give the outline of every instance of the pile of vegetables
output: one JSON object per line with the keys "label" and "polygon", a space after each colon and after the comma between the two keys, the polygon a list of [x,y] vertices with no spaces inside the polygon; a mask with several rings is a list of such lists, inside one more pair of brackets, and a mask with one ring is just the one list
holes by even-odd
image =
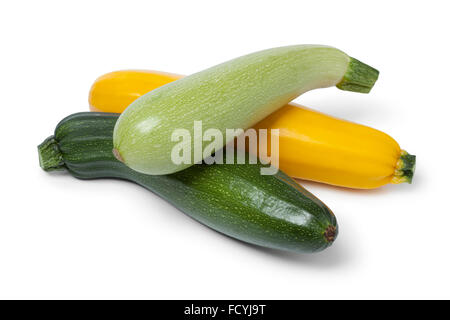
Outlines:
{"label": "pile of vegetables", "polygon": [[[368,94],[378,78],[378,71],[332,47],[313,45],[297,45],[261,51],[232,60],[186,77],[155,71],[120,71],[109,73],[98,78],[92,86],[89,96],[90,112],[76,113],[65,118],[57,125],[53,135],[38,146],[40,166],[46,171],[63,170],[80,179],[113,178],[130,180],[157,194],[196,220],[224,234],[255,245],[297,252],[316,252],[331,246],[338,233],[336,217],[326,205],[298,184],[293,178],[305,179],[344,187],[366,189],[375,188],[391,183],[412,182],[416,157],[402,150],[393,138],[378,130],[329,116],[290,102],[303,93],[312,89],[335,86],[343,90]],[[260,169],[265,166],[262,158],[255,164],[207,164],[205,159],[219,150],[214,150],[198,155],[192,154],[190,163],[174,163],[171,159],[171,151],[176,143],[170,138],[173,131],[181,128],[195,136],[194,121],[202,121],[204,128],[218,128],[223,134],[228,128],[267,129],[269,141],[271,129],[279,129],[279,171],[274,175],[261,175]],[[193,151],[196,143],[206,146],[206,142],[193,140],[190,147]],[[259,145],[265,152],[270,156],[270,147]],[[230,141],[226,140],[216,147],[221,148]],[[256,150],[248,150],[248,157]]]}

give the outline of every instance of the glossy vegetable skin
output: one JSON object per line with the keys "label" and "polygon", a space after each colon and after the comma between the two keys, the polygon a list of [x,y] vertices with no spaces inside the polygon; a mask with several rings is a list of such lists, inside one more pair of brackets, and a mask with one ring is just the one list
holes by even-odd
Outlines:
{"label": "glossy vegetable skin", "polygon": [[[378,130],[362,125],[329,116],[293,103],[290,103],[253,126],[255,128],[263,128],[268,129],[270,142],[270,129],[280,129],[280,168],[290,176],[345,187],[364,189],[376,188],[391,183],[411,182],[413,176],[415,163],[415,156],[409,155],[399,147],[398,143],[390,136]],[[163,85],[174,81],[183,76],[156,71],[134,70],[125,70],[110,73],[99,77],[92,86],[89,97],[89,102],[91,110],[110,112],[114,111],[121,112],[138,97]]]}
{"label": "glossy vegetable skin", "polygon": [[[400,149],[398,143],[390,136],[378,130],[362,125],[332,117],[304,107],[288,105],[279,110],[253,127],[258,128],[280,128],[280,168],[293,177],[326,183],[339,186],[362,189],[372,189],[391,183],[396,184],[404,182],[411,183],[415,166],[415,157]],[[268,147],[268,152],[270,155],[270,147]]]}
{"label": "glossy vegetable skin", "polygon": [[[130,168],[143,173],[156,175],[173,173],[187,168],[213,153],[214,149],[206,148],[211,142],[202,139],[203,135],[194,133],[194,121],[202,121],[203,130],[211,128],[220,130],[221,135],[225,137],[216,148],[222,146],[234,138],[226,134],[227,129],[247,129],[301,94],[312,89],[334,86],[348,91],[368,92],[374,84],[379,72],[339,50],[331,47],[312,45],[298,45],[265,50],[237,58],[186,77],[158,88],[135,100],[121,115],[116,124],[113,136],[115,155]],[[197,145],[203,146],[199,153],[193,151],[188,154],[188,160],[177,164],[172,158],[172,151],[180,142],[173,138],[174,129],[188,130],[190,149],[195,150]]]}
{"label": "glossy vegetable skin", "polygon": [[118,113],[122,113],[126,107],[139,97],[152,90],[181,78],[179,75],[155,71],[151,71],[149,77],[149,72],[144,70],[132,70],[128,71],[117,71],[106,74],[97,79],[92,87],[89,94],[89,103],[92,111]]}
{"label": "glossy vegetable skin", "polygon": [[191,217],[215,230],[237,239],[260,246],[297,252],[314,252],[322,250],[331,245],[337,234],[337,223],[335,217],[328,207],[282,172],[272,176],[261,176],[259,170],[261,165],[211,165],[201,164],[171,175],[145,175],[132,170],[116,159],[111,152],[113,143],[112,138],[113,131],[118,115],[109,113],[88,113],[72,114],[58,124],[53,135],[48,138],[38,147],[40,164],[44,170],[67,170],[72,175],[81,179],[116,178],[132,181],[157,194]]}

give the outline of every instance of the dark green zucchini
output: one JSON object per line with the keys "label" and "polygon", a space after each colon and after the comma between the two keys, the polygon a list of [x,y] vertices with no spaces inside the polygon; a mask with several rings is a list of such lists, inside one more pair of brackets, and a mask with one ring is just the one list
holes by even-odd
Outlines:
{"label": "dark green zucchini", "polygon": [[75,177],[83,179],[108,178],[118,178],[132,181],[157,194],[193,218],[217,231],[246,242],[266,247],[299,252],[314,252],[322,250],[331,245],[337,235],[337,223],[334,215],[327,206],[281,171],[275,175],[260,175],[260,165],[248,164],[224,165],[195,165],[183,171],[168,175],[145,175],[132,170],[117,160],[112,153],[113,145],[112,135],[115,123],[119,115],[107,113],[77,113],[66,118],[58,124],[53,135],[45,140],[38,148],[41,167],[47,171],[61,169],[67,170]]}

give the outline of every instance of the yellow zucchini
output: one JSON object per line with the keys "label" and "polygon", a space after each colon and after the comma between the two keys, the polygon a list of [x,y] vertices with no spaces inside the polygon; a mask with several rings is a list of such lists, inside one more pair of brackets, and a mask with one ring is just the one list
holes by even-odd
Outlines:
{"label": "yellow zucchini", "polygon": [[[281,169],[292,177],[346,187],[364,189],[376,188],[386,184],[393,183],[411,182],[414,171],[415,157],[401,150],[397,142],[390,136],[378,130],[362,125],[335,118],[293,103],[290,103],[256,124],[253,128],[280,129],[279,145],[280,149],[279,162]],[[121,112],[131,103],[139,97],[152,90],[183,77],[179,75],[154,71],[126,70],[105,74],[97,79],[92,86],[89,95],[89,103],[92,111],[111,112]]]}

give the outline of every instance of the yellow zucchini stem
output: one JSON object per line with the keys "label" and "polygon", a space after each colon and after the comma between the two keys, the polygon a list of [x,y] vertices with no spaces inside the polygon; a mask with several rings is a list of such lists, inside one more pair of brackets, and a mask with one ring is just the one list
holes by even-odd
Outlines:
{"label": "yellow zucchini stem", "polygon": [[405,182],[411,184],[413,177],[415,169],[416,161],[416,155],[411,155],[404,150],[401,150],[401,154],[396,166],[395,172],[393,177],[391,183],[396,184],[403,183]]}

